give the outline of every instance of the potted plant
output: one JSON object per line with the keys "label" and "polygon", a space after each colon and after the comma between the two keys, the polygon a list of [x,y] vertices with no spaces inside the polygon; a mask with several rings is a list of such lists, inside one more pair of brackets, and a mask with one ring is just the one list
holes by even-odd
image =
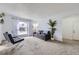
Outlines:
{"label": "potted plant", "polygon": [[2,18],[6,15],[3,13],[1,13],[0,16],[0,23],[4,24],[2,23],[4,23],[4,19]]}
{"label": "potted plant", "polygon": [[51,36],[52,38],[54,34],[56,29],[55,27],[56,25],[56,20],[52,21],[53,20],[49,19],[49,23],[48,23],[51,28]]}

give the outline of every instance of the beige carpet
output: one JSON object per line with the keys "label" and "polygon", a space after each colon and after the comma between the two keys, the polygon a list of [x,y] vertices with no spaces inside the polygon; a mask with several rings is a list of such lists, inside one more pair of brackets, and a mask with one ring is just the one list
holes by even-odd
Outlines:
{"label": "beige carpet", "polygon": [[75,41],[65,40],[66,41],[62,43],[55,41],[45,41],[41,39],[39,39],[35,37],[27,37],[27,39],[26,37],[24,41],[19,44],[22,45],[19,49],[15,50],[13,54],[16,55],[65,55],[63,54],[67,55],[65,54],[69,55],[74,54],[79,54],[79,41]]}

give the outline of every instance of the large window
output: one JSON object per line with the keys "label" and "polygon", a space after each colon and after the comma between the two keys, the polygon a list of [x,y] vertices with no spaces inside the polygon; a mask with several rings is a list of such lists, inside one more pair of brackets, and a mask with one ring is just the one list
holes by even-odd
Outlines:
{"label": "large window", "polygon": [[21,35],[28,34],[28,23],[24,22],[18,22],[17,27],[17,31],[18,35]]}

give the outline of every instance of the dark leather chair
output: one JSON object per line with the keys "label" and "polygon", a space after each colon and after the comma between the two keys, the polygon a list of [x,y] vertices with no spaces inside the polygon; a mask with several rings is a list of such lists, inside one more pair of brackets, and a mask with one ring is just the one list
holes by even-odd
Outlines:
{"label": "dark leather chair", "polygon": [[49,30],[46,35],[45,33],[45,41],[52,39],[51,38],[51,34]]}
{"label": "dark leather chair", "polygon": [[6,40],[7,40],[13,44],[23,41],[25,39],[22,39],[16,36],[17,37],[12,37],[12,35],[7,32],[3,33],[4,36]]}

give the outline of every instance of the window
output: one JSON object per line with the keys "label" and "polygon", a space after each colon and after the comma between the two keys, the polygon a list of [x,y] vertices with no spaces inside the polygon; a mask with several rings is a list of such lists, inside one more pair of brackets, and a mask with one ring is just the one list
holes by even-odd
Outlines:
{"label": "window", "polygon": [[28,34],[28,23],[24,22],[18,22],[17,27],[17,31],[18,35],[21,35]]}

